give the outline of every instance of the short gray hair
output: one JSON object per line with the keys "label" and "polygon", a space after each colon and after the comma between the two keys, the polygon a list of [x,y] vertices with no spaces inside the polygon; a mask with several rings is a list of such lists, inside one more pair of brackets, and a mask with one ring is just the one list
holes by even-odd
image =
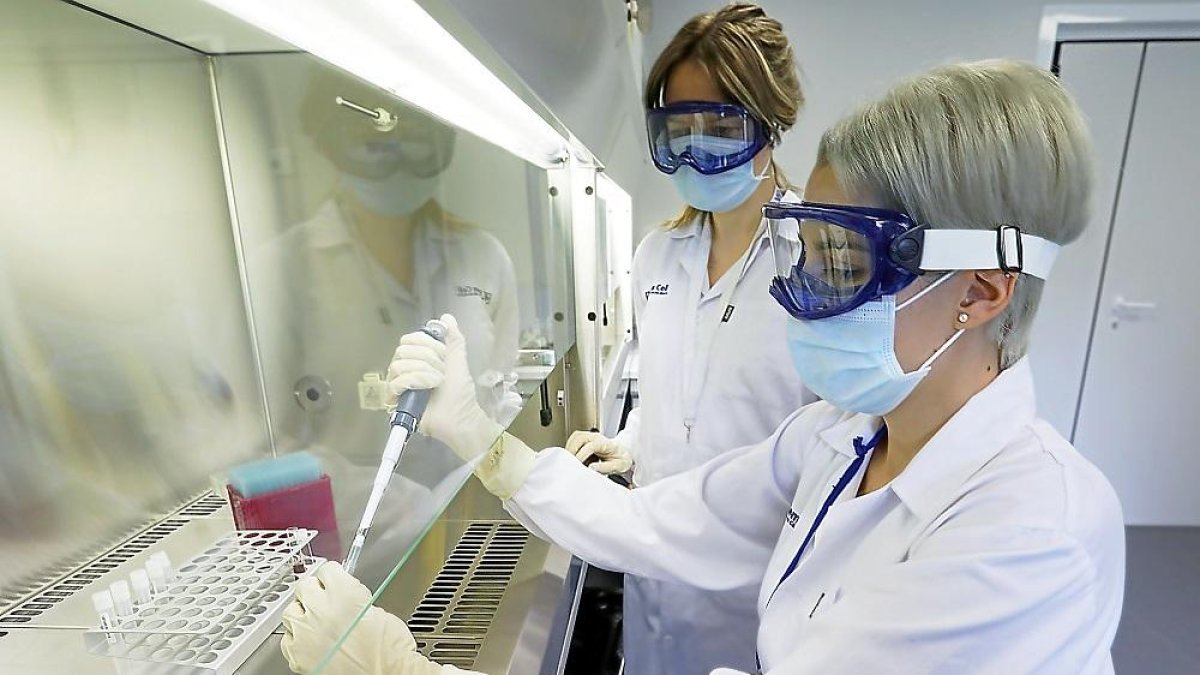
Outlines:
{"label": "short gray hair", "polygon": [[[1023,231],[1065,245],[1079,236],[1089,219],[1092,168],[1090,136],[1082,113],[1054,76],[1026,63],[1006,59],[946,65],[896,84],[879,99],[866,104],[838,122],[822,136],[816,164],[830,166],[847,192],[869,196],[933,228],[993,229],[1002,224],[1015,225]],[[1031,326],[1042,292],[1043,281],[1021,274],[1009,306],[991,327],[999,348],[1001,368],[1008,368],[1026,354]]]}

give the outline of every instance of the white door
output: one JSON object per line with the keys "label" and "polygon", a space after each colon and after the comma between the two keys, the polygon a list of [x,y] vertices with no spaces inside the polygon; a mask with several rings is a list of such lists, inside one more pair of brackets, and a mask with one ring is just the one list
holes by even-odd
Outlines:
{"label": "white door", "polygon": [[1039,413],[1066,438],[1073,438],[1093,325],[1097,313],[1096,300],[1098,295],[1132,113],[1141,69],[1144,43],[1107,43],[1067,43],[1060,48],[1059,61],[1062,82],[1086,113],[1093,138],[1096,178],[1093,192],[1092,217],[1080,238],[1062,250],[1050,280],[1045,286],[1031,338],[1031,359],[1035,378]]}
{"label": "white door", "polygon": [[1095,302],[1095,317],[1074,433],[1074,444],[1106,473],[1121,498],[1128,525],[1200,525],[1200,457],[1195,430],[1200,414],[1200,159],[1200,42],[1154,42],[1145,44],[1098,296],[1090,297],[1080,288],[1079,303]]}

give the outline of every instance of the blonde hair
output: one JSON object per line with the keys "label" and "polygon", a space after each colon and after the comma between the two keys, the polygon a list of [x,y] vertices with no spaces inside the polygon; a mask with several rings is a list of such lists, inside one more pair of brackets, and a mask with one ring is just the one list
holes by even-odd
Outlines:
{"label": "blonde hair", "polygon": [[[780,23],[769,17],[759,5],[737,1],[714,11],[695,16],[684,24],[656,59],[648,74],[644,95],[644,104],[647,109],[659,107],[669,78],[677,65],[691,59],[705,69],[725,97],[745,108],[766,125],[772,145],[779,143],[783,133],[794,125],[805,102],[792,49]],[[665,224],[668,229],[679,227],[706,213],[688,205],[681,215]],[[786,180],[772,159],[771,170],[778,185],[787,187]]]}
{"label": "blonde hair", "polygon": [[[845,117],[824,134],[818,150],[817,166],[829,165],[847,193],[867,195],[931,228],[995,229],[998,225],[1013,225],[1030,234],[1064,245],[1076,239],[1088,222],[1092,181],[1092,149],[1087,125],[1077,105],[1054,76],[1029,64],[1008,59],[947,65],[899,83],[881,97]],[[1041,279],[1020,274],[1009,305],[990,327],[1000,353],[1001,368],[1010,367],[1027,353],[1030,329],[1044,287]]]}

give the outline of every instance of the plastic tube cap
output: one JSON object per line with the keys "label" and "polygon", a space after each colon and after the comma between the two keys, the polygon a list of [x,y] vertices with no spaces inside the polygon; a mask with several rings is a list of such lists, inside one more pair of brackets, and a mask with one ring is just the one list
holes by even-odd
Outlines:
{"label": "plastic tube cap", "polygon": [[161,563],[161,561],[152,557],[146,563],[146,570],[153,592],[158,593],[165,591],[168,584],[166,576],[166,572]]}
{"label": "plastic tube cap", "polygon": [[134,609],[129,585],[125,580],[120,580],[110,585],[110,591],[114,601],[116,616],[125,616],[133,613]]}
{"label": "plastic tube cap", "polygon": [[151,599],[151,585],[149,577],[146,571],[138,569],[133,571],[130,576],[133,594],[138,603],[148,603]]}
{"label": "plastic tube cap", "polygon": [[171,581],[174,577],[174,572],[170,558],[165,551],[159,551],[151,554],[149,561],[161,567],[165,581]]}
{"label": "plastic tube cap", "polygon": [[114,602],[111,593],[106,590],[97,592],[92,595],[92,603],[97,613],[102,614],[112,614],[114,607]]}

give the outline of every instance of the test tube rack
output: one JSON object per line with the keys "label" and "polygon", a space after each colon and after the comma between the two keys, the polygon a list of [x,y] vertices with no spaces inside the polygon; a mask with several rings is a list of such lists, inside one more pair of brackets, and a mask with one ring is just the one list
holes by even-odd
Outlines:
{"label": "test tube rack", "polygon": [[121,675],[232,675],[276,628],[299,580],[313,573],[322,561],[307,555],[308,544],[318,534],[311,529],[234,531],[182,565],[168,588],[128,616],[118,619],[112,628],[85,630],[84,639],[88,653],[113,658]]}

